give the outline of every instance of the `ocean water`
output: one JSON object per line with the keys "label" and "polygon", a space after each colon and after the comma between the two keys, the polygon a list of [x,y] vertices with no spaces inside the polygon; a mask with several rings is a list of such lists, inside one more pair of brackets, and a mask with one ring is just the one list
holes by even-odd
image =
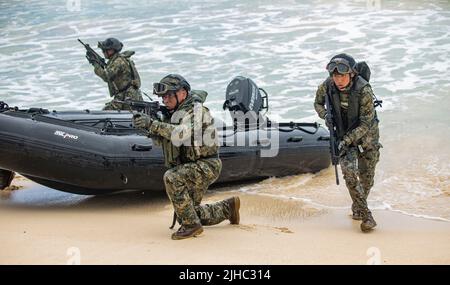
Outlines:
{"label": "ocean water", "polygon": [[[333,54],[344,52],[351,54],[358,60],[365,60],[372,69],[371,84],[377,96],[385,102],[379,110],[382,150],[373,190],[369,198],[370,207],[391,210],[413,215],[450,221],[450,102],[450,1],[387,1],[383,0],[337,1],[270,1],[266,0],[232,1],[219,0],[195,1],[168,0],[158,1],[89,1],[85,0],[53,1],[0,1],[0,100],[19,107],[42,107],[59,110],[78,109],[101,109],[109,99],[105,84],[96,76],[84,57],[85,49],[77,42],[77,37],[95,47],[97,41],[114,36],[123,41],[125,50],[135,50],[134,60],[143,80],[143,90],[150,94],[152,83],[169,73],[179,73],[186,77],[194,88],[209,91],[207,105],[214,113],[220,114],[227,84],[237,75],[248,76],[269,93],[269,118],[280,121],[320,121],[312,106],[316,88],[326,77],[325,65]],[[236,191],[273,196],[282,199],[299,199],[321,207],[349,207],[349,199],[344,185],[334,186],[334,171],[330,168],[319,173],[283,178],[273,178],[250,186],[236,187]]]}

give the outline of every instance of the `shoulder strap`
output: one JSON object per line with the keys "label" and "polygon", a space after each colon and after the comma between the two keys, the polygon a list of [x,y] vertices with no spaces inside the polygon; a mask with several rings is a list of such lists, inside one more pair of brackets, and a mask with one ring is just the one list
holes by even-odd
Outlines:
{"label": "shoulder strap", "polygon": [[359,76],[355,79],[354,83],[353,88],[356,92],[360,92],[364,86],[369,85],[369,81],[368,83],[363,77]]}
{"label": "shoulder strap", "polygon": [[334,85],[331,77],[329,77],[323,82],[326,86],[326,95],[324,96],[327,96],[331,106],[337,133],[339,139],[343,137],[344,133],[344,127],[342,119],[340,104],[340,97],[339,99],[338,93],[335,86]]}

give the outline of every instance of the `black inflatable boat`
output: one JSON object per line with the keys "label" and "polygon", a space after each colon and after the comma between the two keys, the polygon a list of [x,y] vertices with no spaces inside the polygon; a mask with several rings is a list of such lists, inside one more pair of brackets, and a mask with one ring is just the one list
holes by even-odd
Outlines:
{"label": "black inflatable boat", "polygon": [[[162,176],[166,169],[164,165],[162,150],[141,132],[132,126],[132,113],[128,111],[68,111],[60,112],[37,108],[25,109],[11,108],[4,103],[0,107],[0,189],[8,186],[16,172],[40,184],[59,190],[72,193],[97,195],[124,190],[164,190]],[[328,131],[316,123],[291,123],[269,124],[266,128],[242,127],[233,126],[218,128],[221,143],[220,154],[223,164],[223,170],[216,184],[277,176],[284,176],[310,172],[316,172],[330,165]],[[271,132],[271,138],[276,137],[278,146],[277,155],[272,157],[264,157],[261,153],[269,149],[268,142],[261,139],[262,132]],[[227,90],[226,108],[237,110],[242,106],[248,106],[244,99],[230,95]],[[246,140],[245,146],[235,146],[231,141]]]}

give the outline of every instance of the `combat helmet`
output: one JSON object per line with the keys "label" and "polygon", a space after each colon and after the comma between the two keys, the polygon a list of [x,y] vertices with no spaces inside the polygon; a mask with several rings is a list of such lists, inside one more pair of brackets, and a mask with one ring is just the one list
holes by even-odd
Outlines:
{"label": "combat helmet", "polygon": [[190,85],[185,78],[178,74],[170,74],[161,79],[159,83],[154,83],[153,86],[153,93],[158,96],[162,96],[166,94],[167,92],[172,91],[177,91],[183,88],[184,88],[188,93],[191,89]]}
{"label": "combat helmet", "polygon": [[107,50],[112,49],[116,51],[116,52],[120,52],[122,50],[123,44],[118,39],[114,38],[108,38],[104,41],[102,41],[98,42],[98,47],[102,49],[103,50]]}
{"label": "combat helmet", "polygon": [[357,68],[357,63],[353,57],[347,54],[343,53],[342,53],[332,57],[330,61],[327,65],[326,68],[330,74],[331,75],[336,69],[338,73],[343,74],[353,73],[357,73],[356,66]]}

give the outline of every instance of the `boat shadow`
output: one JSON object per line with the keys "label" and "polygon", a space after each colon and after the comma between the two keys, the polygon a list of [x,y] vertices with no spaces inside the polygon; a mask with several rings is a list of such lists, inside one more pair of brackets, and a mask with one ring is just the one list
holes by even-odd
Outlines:
{"label": "boat shadow", "polygon": [[[101,211],[131,209],[145,207],[158,208],[162,209],[165,207],[170,206],[170,202],[164,190],[156,191],[125,191],[95,195],[82,195],[63,192],[32,182],[26,184],[22,189],[11,191],[0,191],[0,207],[4,209],[33,210],[62,210],[87,211]],[[254,183],[258,180],[245,181],[212,185],[204,197],[214,196],[219,193],[236,192],[240,187]]]}
{"label": "boat shadow", "polygon": [[62,192],[53,189],[38,185],[37,187],[12,191],[10,193],[1,191],[0,208],[11,208],[23,210],[56,210],[95,211],[110,210],[126,208],[153,207],[163,207],[169,203],[169,199],[164,191],[152,191],[148,192],[134,191],[124,191],[115,193],[96,195],[81,195]]}

